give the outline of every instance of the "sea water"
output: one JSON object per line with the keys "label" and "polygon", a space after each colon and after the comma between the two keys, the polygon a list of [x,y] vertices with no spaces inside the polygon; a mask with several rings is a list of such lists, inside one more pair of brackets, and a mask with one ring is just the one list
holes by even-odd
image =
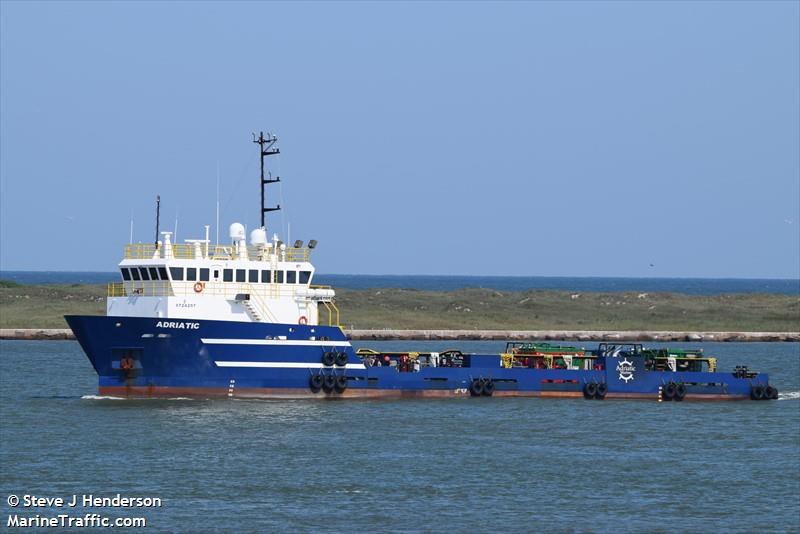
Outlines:
{"label": "sea water", "polygon": [[[800,531],[800,343],[702,344],[708,354],[717,355],[722,370],[741,364],[768,373],[781,393],[778,402],[721,402],[587,401],[582,399],[492,398],[436,400],[351,401],[165,400],[123,400],[96,396],[97,376],[76,342],[0,341],[0,498],[4,527],[9,514],[58,513],[57,509],[27,510],[7,504],[8,495],[113,497],[117,494],[162,499],[162,507],[135,509],[98,509],[108,516],[145,516],[148,532],[419,532],[486,531],[523,532],[709,532]],[[464,351],[497,352],[504,347],[500,342],[410,342],[353,343],[384,350],[443,350],[456,345]]]}

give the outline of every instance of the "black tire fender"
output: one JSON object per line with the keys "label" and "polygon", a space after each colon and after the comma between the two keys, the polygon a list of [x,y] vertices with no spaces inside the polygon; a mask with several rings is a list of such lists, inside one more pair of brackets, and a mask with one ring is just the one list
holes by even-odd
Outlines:
{"label": "black tire fender", "polygon": [[323,388],[324,379],[322,375],[316,374],[310,376],[309,383],[310,389],[315,393],[319,392]]}
{"label": "black tire fender", "polygon": [[347,363],[349,358],[346,352],[340,352],[336,354],[335,359],[335,365],[340,367],[344,367]]}
{"label": "black tire fender", "polygon": [[676,394],[677,387],[674,382],[668,382],[662,389],[662,398],[669,401],[673,400]]}
{"label": "black tire fender", "polygon": [[675,389],[675,393],[674,400],[678,401],[682,401],[684,398],[686,394],[687,390],[685,384],[681,383],[677,383]]}
{"label": "black tire fender", "polygon": [[474,379],[470,385],[470,393],[474,396],[482,396],[484,389],[484,383],[482,379]]}
{"label": "black tire fender", "polygon": [[324,378],[323,387],[324,391],[329,392],[333,391],[335,387],[336,383],[336,377],[332,375],[326,375]]}
{"label": "black tire fender", "polygon": [[765,398],[768,399],[774,400],[778,398],[778,390],[774,386],[768,385],[765,389]]}
{"label": "black tire fender", "polygon": [[483,388],[483,395],[488,396],[492,396],[492,395],[495,390],[495,385],[493,381],[494,380],[488,379],[484,381]]}
{"label": "black tire fender", "polygon": [[327,367],[333,366],[335,362],[336,358],[336,354],[333,352],[328,351],[323,354],[322,359],[322,364]]}
{"label": "black tire fender", "polygon": [[601,382],[597,384],[595,397],[600,400],[604,399],[608,391],[608,387],[606,383],[605,382]]}
{"label": "black tire fender", "polygon": [[341,375],[336,377],[334,387],[337,392],[340,393],[344,392],[347,388],[347,379],[345,375]]}
{"label": "black tire fender", "polygon": [[754,400],[765,400],[765,392],[764,387],[760,385],[756,385],[751,388],[751,398]]}
{"label": "black tire fender", "polygon": [[597,393],[597,384],[594,382],[587,382],[584,386],[583,390],[585,398],[590,399],[594,398]]}

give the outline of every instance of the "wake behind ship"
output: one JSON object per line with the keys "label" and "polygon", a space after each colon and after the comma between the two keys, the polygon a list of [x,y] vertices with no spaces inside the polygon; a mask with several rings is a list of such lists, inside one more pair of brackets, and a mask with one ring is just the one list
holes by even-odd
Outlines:
{"label": "wake behind ship", "polygon": [[537,343],[509,343],[502,354],[467,354],[456,350],[439,353],[355,351],[340,326],[333,288],[314,285],[315,268],[309,259],[317,241],[285,243],[275,234],[268,238],[264,215],[281,207],[265,207],[265,188],[281,179],[265,172],[265,159],[279,152],[274,134],[254,138],[260,153],[261,226],[251,231],[248,244],[244,225],[235,222],[229,226],[230,244],[212,246],[205,226],[205,239],[188,239],[182,244],[172,243],[172,232],[157,232],[154,244],[129,244],[119,265],[121,281],[108,285],[107,316],[69,316],[65,317],[99,377],[98,394],[125,397],[228,397],[295,398],[506,396],[582,397],[587,399],[646,398],[660,401],[762,399],[777,398],[777,390],[769,384],[769,376],[738,367],[730,373],[716,370],[716,360],[697,350],[648,349],[638,344],[602,344],[594,350]]}

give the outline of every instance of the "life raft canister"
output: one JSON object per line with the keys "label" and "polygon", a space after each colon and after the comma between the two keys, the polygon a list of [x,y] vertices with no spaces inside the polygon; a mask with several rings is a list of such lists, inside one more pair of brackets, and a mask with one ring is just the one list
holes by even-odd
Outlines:
{"label": "life raft canister", "polygon": [[195,292],[197,293],[201,293],[202,292],[204,288],[204,284],[201,282],[196,282],[193,287]]}
{"label": "life raft canister", "polygon": [[300,316],[298,320],[298,324],[302,325],[306,325],[308,322],[308,320],[306,316]]}

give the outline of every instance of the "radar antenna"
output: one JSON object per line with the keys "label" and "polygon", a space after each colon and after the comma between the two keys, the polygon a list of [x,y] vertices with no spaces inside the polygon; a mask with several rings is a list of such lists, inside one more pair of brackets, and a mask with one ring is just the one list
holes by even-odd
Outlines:
{"label": "radar antenna", "polygon": [[265,208],[265,185],[280,182],[280,176],[273,178],[270,171],[265,178],[265,158],[268,156],[279,154],[280,150],[274,146],[277,141],[277,137],[268,132],[267,137],[263,136],[265,132],[261,131],[258,139],[253,132],[253,142],[259,145],[260,159],[260,184],[261,204],[260,217],[261,227],[265,228],[265,214],[269,212],[280,210],[280,203],[273,207]]}

